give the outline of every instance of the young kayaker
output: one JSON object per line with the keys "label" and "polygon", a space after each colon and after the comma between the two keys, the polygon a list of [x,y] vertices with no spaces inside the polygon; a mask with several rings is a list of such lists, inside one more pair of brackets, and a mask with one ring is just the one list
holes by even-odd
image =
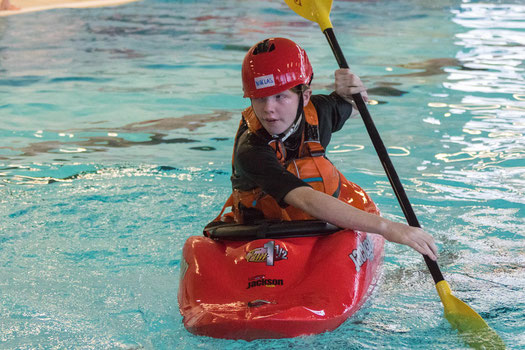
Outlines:
{"label": "young kayaker", "polygon": [[394,222],[358,209],[338,199],[338,191],[340,184],[340,174],[324,154],[333,133],[341,129],[352,113],[352,94],[359,93],[367,100],[366,90],[359,78],[348,69],[335,70],[335,91],[328,95],[312,95],[310,84],[313,77],[313,70],[305,51],[293,41],[282,38],[271,38],[262,41],[253,46],[245,56],[242,67],[244,97],[251,99],[251,106],[243,112],[241,122],[235,138],[232,181],[233,193],[225,206],[232,206],[232,213],[223,217],[219,216],[218,220],[233,220],[245,223],[263,219],[300,220],[317,218],[340,227],[379,234],[389,241],[407,245],[435,260],[437,248],[431,235],[421,229]]}

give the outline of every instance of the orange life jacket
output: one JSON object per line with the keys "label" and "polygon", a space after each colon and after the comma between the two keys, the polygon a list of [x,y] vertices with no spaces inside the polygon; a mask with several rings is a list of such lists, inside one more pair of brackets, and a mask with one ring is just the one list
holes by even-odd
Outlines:
{"label": "orange life jacket", "polygon": [[[304,108],[305,126],[303,130],[302,139],[297,158],[286,161],[286,148],[281,140],[272,139],[268,144],[275,150],[277,159],[287,170],[310,185],[314,189],[339,198],[341,186],[342,175],[325,156],[325,151],[320,142],[319,135],[319,126],[317,113],[313,105],[310,101]],[[256,210],[267,220],[279,220],[283,221],[316,219],[303,211],[292,206],[282,208],[273,197],[263,192],[261,188],[255,188],[248,191],[242,191],[235,189],[218,216],[214,221],[220,221],[245,223],[245,213]],[[241,125],[245,122],[251,132],[256,133],[263,128],[251,106],[243,111]],[[232,207],[232,213],[222,215],[227,207]]]}

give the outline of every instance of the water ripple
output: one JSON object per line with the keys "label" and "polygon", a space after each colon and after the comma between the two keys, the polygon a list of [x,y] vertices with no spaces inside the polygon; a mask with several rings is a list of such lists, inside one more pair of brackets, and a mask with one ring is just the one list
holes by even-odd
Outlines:
{"label": "water ripple", "polygon": [[523,73],[525,68],[523,64],[525,60],[525,37],[522,32],[514,30],[525,28],[523,20],[525,13],[525,6],[521,5],[462,4],[460,11],[453,11],[456,15],[454,21],[466,28],[475,28],[464,33],[460,33],[455,36],[460,40],[456,43],[466,48],[456,56],[470,71],[460,71],[453,69],[446,69],[450,73],[449,80],[453,81],[445,86],[455,89],[465,91],[474,91],[498,93],[525,93],[525,77]]}

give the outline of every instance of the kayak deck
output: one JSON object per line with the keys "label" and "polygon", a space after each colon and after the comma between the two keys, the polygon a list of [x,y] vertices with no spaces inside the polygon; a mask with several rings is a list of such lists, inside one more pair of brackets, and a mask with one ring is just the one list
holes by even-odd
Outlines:
{"label": "kayak deck", "polygon": [[[279,239],[263,239],[246,242],[214,241],[206,237],[190,237],[183,248],[183,265],[179,294],[179,304],[185,327],[194,334],[223,338],[251,340],[261,338],[279,338],[321,333],[336,328],[358,309],[366,299],[382,259],[384,241],[381,236],[345,230],[326,236]],[[271,248],[273,253],[267,254]]]}

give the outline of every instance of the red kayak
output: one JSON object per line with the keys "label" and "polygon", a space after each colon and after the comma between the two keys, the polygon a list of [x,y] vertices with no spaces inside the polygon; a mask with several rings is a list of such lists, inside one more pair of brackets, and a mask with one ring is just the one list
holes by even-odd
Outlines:
{"label": "red kayak", "polygon": [[[211,237],[193,236],[185,242],[181,264],[181,278],[178,297],[180,310],[185,327],[194,334],[220,338],[250,340],[264,338],[280,338],[316,334],[335,329],[360,308],[375,283],[382,260],[384,240],[378,235],[340,229],[321,221],[296,221],[272,223],[268,222],[253,225],[227,224],[217,226],[206,233]],[[342,193],[349,203],[366,211],[378,214],[377,208],[365,192],[355,184],[348,182],[343,185]]]}

